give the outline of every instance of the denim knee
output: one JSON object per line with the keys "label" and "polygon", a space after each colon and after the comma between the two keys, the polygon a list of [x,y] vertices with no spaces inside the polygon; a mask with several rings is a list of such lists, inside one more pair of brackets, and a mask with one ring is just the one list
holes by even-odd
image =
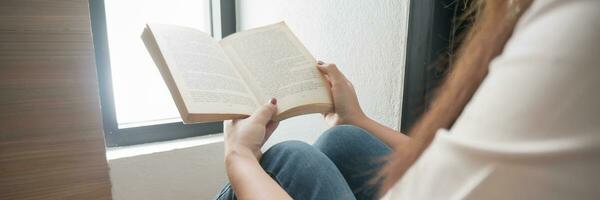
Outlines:
{"label": "denim knee", "polygon": [[[273,146],[263,154],[260,162],[264,170],[294,199],[305,199],[309,200],[326,199],[346,199],[350,200],[355,199],[351,189],[347,184],[343,176],[332,162],[321,152],[313,146],[300,141],[286,141]],[[223,189],[216,199],[223,200],[236,199],[232,186],[228,184]]]}
{"label": "denim knee", "polygon": [[269,148],[263,155],[260,162],[268,162],[274,159],[280,159],[285,156],[293,156],[297,159],[301,159],[302,157],[311,156],[308,154],[312,154],[317,153],[314,151],[314,147],[304,142],[295,140],[291,140],[278,143]]}
{"label": "denim knee", "polygon": [[352,151],[352,150],[361,149],[364,147],[365,143],[380,142],[379,140],[363,129],[356,126],[350,125],[340,125],[329,129],[322,134],[314,144],[319,150],[328,155],[334,155],[338,153],[342,153],[346,154]]}
{"label": "denim knee", "polygon": [[337,167],[344,177],[358,199],[373,199],[377,192],[379,187],[379,181],[375,184],[371,181],[378,181],[377,173],[383,165],[383,157],[391,152],[390,148],[370,133],[358,127],[349,125],[341,125],[330,129],[323,133],[314,145],[317,148],[327,156]]}
{"label": "denim knee", "polygon": [[273,173],[272,176],[275,176],[282,171],[295,171],[299,163],[309,168],[318,166],[321,163],[330,162],[325,155],[313,146],[301,141],[291,140],[276,144],[267,150],[263,155],[260,162],[263,167],[269,172]]}
{"label": "denim knee", "polygon": [[295,199],[354,199],[353,193],[345,181],[343,176],[332,161],[328,157],[313,146],[300,141],[286,141],[273,146],[263,154],[260,162],[264,170]]}
{"label": "denim knee", "polygon": [[359,127],[351,125],[340,125],[329,129],[320,136],[315,143],[314,146],[334,160],[337,156],[342,155],[346,156],[351,155],[360,156],[364,154],[374,155],[379,154],[387,154],[391,149],[381,141],[370,133]]}
{"label": "denim knee", "polygon": [[333,141],[338,140],[354,140],[354,139],[362,137],[369,134],[368,132],[361,128],[353,125],[339,125],[331,128],[325,131],[320,137],[325,140],[329,140]]}

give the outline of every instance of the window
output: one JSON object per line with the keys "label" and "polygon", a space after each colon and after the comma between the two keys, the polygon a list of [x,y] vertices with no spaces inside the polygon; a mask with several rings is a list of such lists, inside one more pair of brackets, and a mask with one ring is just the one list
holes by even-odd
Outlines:
{"label": "window", "polygon": [[410,12],[408,28],[408,32],[407,49],[404,82],[404,92],[402,104],[401,132],[407,133],[411,127],[420,117],[434,96],[435,89],[442,81],[445,76],[448,65],[448,63],[444,61],[448,54],[453,54],[454,49],[457,45],[453,38],[465,30],[464,23],[457,21],[464,12],[468,1],[442,0],[410,0]]}
{"label": "window", "polygon": [[235,0],[90,0],[90,9],[102,108],[106,143],[110,147],[146,143],[222,132],[222,123],[218,122],[187,125],[182,123],[177,110],[169,92],[150,56],[146,50],[140,36],[146,23],[161,23],[181,25],[198,29],[210,33],[215,37],[220,38],[235,32]]}
{"label": "window", "polygon": [[110,63],[117,123],[119,128],[134,127],[146,124],[153,124],[176,121],[180,121],[178,112],[168,90],[150,56],[147,52],[140,36],[146,22],[173,24],[191,27],[206,32],[210,32],[210,26],[209,5],[208,1],[189,0],[104,0]]}

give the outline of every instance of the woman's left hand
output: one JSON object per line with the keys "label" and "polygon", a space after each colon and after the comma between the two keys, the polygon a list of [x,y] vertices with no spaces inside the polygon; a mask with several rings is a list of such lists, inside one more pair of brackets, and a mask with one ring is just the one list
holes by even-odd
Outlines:
{"label": "woman's left hand", "polygon": [[262,154],[260,149],[276,128],[278,123],[271,120],[273,116],[277,113],[277,102],[275,98],[273,98],[266,104],[262,106],[253,114],[246,119],[230,120],[224,122],[224,135],[225,157],[234,154],[245,156],[250,156],[259,160]]}

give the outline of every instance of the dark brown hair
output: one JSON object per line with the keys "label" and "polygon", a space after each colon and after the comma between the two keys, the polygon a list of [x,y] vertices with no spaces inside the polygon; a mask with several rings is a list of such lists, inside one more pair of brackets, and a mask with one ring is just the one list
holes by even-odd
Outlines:
{"label": "dark brown hair", "polygon": [[394,151],[387,159],[387,163],[380,173],[383,178],[383,182],[380,193],[386,192],[396,183],[429,145],[433,139],[437,130],[441,128],[449,128],[458,117],[487,74],[489,65],[493,58],[500,54],[511,35],[517,22],[521,15],[529,6],[533,0],[480,0],[466,3],[472,7],[466,12],[465,17],[473,17],[473,24],[466,33],[451,64],[450,69],[443,83],[439,88],[436,96],[427,110],[408,133],[411,138],[409,142],[393,147]]}

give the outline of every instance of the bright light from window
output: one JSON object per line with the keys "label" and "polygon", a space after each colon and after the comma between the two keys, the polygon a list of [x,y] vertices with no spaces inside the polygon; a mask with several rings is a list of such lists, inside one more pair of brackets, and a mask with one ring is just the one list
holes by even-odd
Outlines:
{"label": "bright light from window", "polygon": [[146,23],[158,23],[182,25],[202,30],[210,33],[209,0],[105,0],[108,40],[117,121],[120,128],[135,126],[143,124],[152,124],[170,121],[181,121],[173,100],[153,61],[145,48],[140,36]]}

